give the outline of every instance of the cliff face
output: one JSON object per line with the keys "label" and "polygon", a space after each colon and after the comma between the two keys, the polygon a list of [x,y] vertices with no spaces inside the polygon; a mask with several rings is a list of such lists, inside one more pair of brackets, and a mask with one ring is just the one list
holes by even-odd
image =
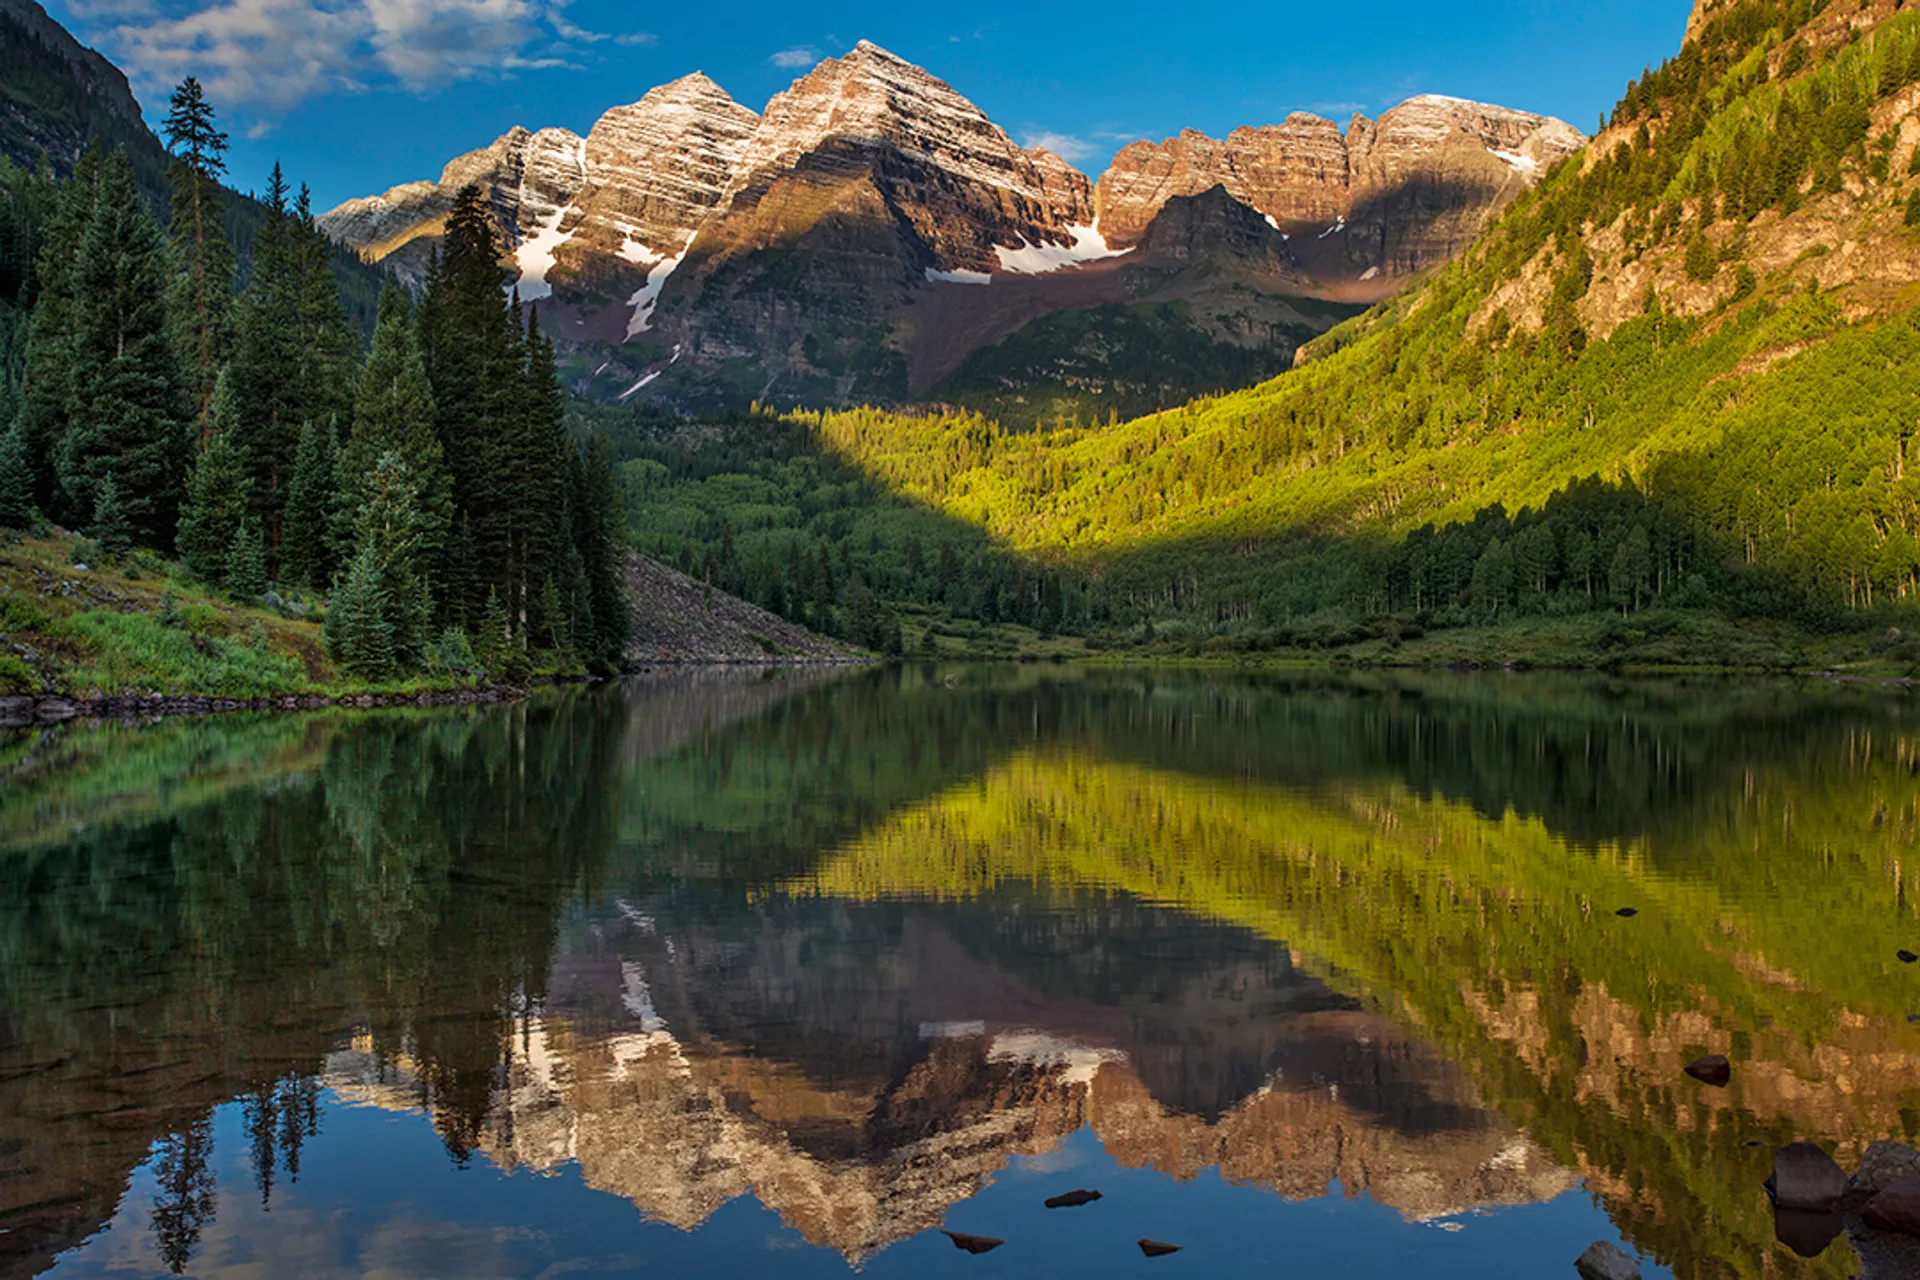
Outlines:
{"label": "cliff face", "polygon": [[1169,199],[1219,187],[1300,244],[1296,253],[1310,273],[1328,280],[1379,281],[1378,291],[1451,259],[1471,244],[1495,214],[1559,160],[1583,147],[1585,138],[1557,120],[1450,98],[1427,96],[1408,101],[1375,121],[1356,114],[1344,134],[1329,120],[1297,113],[1281,126],[1238,129],[1222,142],[1190,130],[1159,144],[1139,142],[1123,150],[1099,183],[1100,225],[1114,245],[1134,246]]}
{"label": "cliff face", "polygon": [[[1101,304],[1172,303],[1181,329],[1227,349],[1250,350],[1274,337],[1268,320],[1221,326],[1218,317],[1269,312],[1273,297],[1367,304],[1464,249],[1500,207],[1585,139],[1559,121],[1450,99],[1422,98],[1346,129],[1308,114],[1215,141],[1195,132],[1126,148],[1097,186],[1055,154],[1017,145],[972,102],[928,72],[865,41],[843,57],[825,61],[754,114],[701,74],[671,83],[603,116],[584,140],[564,130],[518,130],[448,165],[438,182],[408,184],[322,215],[327,233],[417,282],[456,191],[470,181],[488,190],[512,256],[503,266],[526,299],[550,299],[543,313],[566,344],[589,352],[606,395],[823,404],[916,398],[978,349],[1001,342],[1036,318]],[[1173,201],[1222,194],[1175,210],[1180,230],[1149,234]],[[1323,311],[1301,333],[1311,337],[1341,316]],[[1248,224],[1265,223],[1268,243],[1249,245]],[[1199,278],[1226,262],[1223,281]],[[1265,265],[1249,276],[1247,249]],[[1227,362],[1249,375],[1256,360]],[[1196,216],[1219,224],[1196,234]]]}

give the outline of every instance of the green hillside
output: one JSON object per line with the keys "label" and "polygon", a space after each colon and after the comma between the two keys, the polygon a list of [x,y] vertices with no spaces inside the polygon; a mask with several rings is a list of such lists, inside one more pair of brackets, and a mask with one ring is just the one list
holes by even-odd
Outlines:
{"label": "green hillside", "polygon": [[1920,400],[1920,14],[1885,0],[1745,0],[1719,7],[1680,54],[1630,87],[1605,132],[1509,210],[1474,250],[1431,280],[1309,344],[1299,368],[1259,387],[1116,425],[1015,431],[976,417],[857,412],[807,420],[817,447],[1027,559],[1085,584],[1084,626],[1109,636],[1211,637],[1252,649],[1562,620],[1583,647],[1603,643],[1610,617],[1770,618],[1821,631],[1887,634],[1920,588],[1920,489],[1906,471]]}

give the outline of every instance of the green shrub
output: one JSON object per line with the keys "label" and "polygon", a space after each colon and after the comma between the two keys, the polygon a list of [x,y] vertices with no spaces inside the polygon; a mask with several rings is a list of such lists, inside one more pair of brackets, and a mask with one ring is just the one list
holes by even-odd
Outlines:
{"label": "green shrub", "polygon": [[17,594],[0,595],[0,633],[11,632],[40,632],[51,628],[53,620],[49,612],[40,604]]}

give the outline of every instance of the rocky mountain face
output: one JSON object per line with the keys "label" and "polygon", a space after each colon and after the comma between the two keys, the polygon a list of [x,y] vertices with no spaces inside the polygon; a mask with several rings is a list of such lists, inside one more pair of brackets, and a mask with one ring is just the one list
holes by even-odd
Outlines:
{"label": "rocky mountain face", "polygon": [[92,138],[107,146],[127,146],[140,173],[153,174],[165,166],[161,145],[147,128],[125,75],[105,57],[80,43],[33,0],[0,0],[0,154],[31,171],[45,155],[57,172],[64,172]]}
{"label": "rocky mountain face", "polygon": [[[1117,305],[1163,336],[1291,361],[1292,347],[1347,315],[1337,304],[1367,304],[1465,249],[1497,210],[1585,140],[1569,126],[1542,117],[1445,98],[1418,98],[1372,121],[1357,115],[1346,129],[1306,114],[1216,141],[1195,133],[1127,148],[1097,184],[1049,151],[1020,147],[967,98],[924,70],[864,41],[845,56],[825,61],[754,114],[701,74],[687,77],[606,114],[583,139],[565,130],[518,130],[449,164],[438,182],[409,184],[329,211],[320,222],[335,239],[418,280],[454,195],[467,182],[487,189],[511,249],[510,278],[595,373],[594,391],[621,398],[826,404],[921,399],[989,347],[1001,382],[1034,381],[1054,343],[1022,328],[1050,316]],[[1287,310],[1285,332],[1275,330],[1273,299],[1307,299],[1321,306]],[[1244,382],[1258,357],[1214,362]]]}

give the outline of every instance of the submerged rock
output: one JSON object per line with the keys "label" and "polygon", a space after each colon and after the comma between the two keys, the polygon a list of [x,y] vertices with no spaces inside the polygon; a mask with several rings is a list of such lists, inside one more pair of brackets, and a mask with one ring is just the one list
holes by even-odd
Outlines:
{"label": "submerged rock", "polygon": [[999,1247],[1005,1243],[1004,1239],[973,1234],[943,1230],[942,1234],[946,1235],[957,1248],[975,1255],[987,1253]]}
{"label": "submerged rock", "polygon": [[1764,1184],[1779,1208],[1824,1211],[1831,1208],[1848,1190],[1848,1176],[1825,1150],[1809,1142],[1794,1142],[1776,1152],[1773,1173]]}
{"label": "submerged rock", "polygon": [[1722,1055],[1715,1054],[1704,1057],[1690,1064],[1684,1069],[1686,1074],[1693,1078],[1711,1086],[1724,1088],[1730,1083],[1731,1073],[1731,1065],[1729,1059]]}
{"label": "submerged rock", "polygon": [[1096,1190],[1075,1189],[1076,1190],[1046,1199],[1044,1203],[1047,1208],[1079,1207],[1103,1199],[1102,1193]]}
{"label": "submerged rock", "polygon": [[1870,1145],[1864,1155],[1859,1169],[1850,1181],[1851,1191],[1858,1193],[1876,1193],[1901,1180],[1920,1177],[1920,1152],[1905,1144],[1891,1141],[1879,1141]]}
{"label": "submerged rock", "polygon": [[1903,963],[1908,964],[1913,964],[1920,961],[1920,956],[1909,950],[1903,949],[1896,953],[1897,958]]}
{"label": "submerged rock", "polygon": [[1619,917],[1628,919],[1636,917],[1639,913],[1638,909],[1630,907],[1624,907],[1617,910],[1615,914]]}
{"label": "submerged rock", "polygon": [[1147,1238],[1141,1238],[1136,1242],[1145,1257],[1152,1258],[1166,1256],[1180,1251],[1182,1246],[1154,1240]]}
{"label": "submerged rock", "polygon": [[1632,1257],[1611,1242],[1599,1241],[1590,1246],[1576,1261],[1575,1268],[1582,1280],[1641,1280],[1641,1268]]}
{"label": "submerged rock", "polygon": [[1920,1237],[1920,1178],[1909,1177],[1895,1181],[1878,1192],[1862,1211],[1862,1217],[1866,1224],[1878,1230]]}

